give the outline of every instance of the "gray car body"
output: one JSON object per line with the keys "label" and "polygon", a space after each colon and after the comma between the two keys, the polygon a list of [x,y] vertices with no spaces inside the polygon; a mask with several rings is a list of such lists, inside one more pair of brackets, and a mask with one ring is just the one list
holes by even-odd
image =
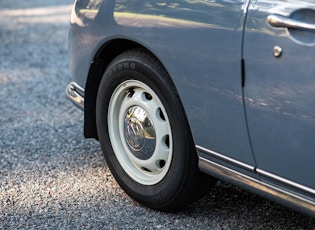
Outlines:
{"label": "gray car body", "polygon": [[315,32],[311,29],[279,27],[268,22],[267,17],[271,15],[294,20],[308,26],[315,25],[315,1],[275,0],[202,0],[198,1],[180,0],[171,2],[112,0],[78,0],[74,5],[69,36],[69,45],[71,72],[73,79],[67,90],[69,97],[85,112],[85,136],[97,138],[95,120],[95,101],[98,84],[106,66],[115,56],[124,51],[136,47],[143,47],[151,52],[165,67],[175,85],[185,110],[199,157],[199,166],[202,171],[284,204],[290,206],[314,216],[315,210],[315,79],[315,66],[313,62],[315,55]]}

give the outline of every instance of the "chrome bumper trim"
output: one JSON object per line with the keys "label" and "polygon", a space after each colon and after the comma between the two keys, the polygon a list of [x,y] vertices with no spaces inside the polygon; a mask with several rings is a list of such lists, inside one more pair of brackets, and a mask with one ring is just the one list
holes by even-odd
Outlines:
{"label": "chrome bumper trim", "polygon": [[84,92],[85,92],[83,88],[78,85],[78,84],[74,82],[70,82],[66,88],[66,93],[68,97],[76,106],[82,110],[84,110]]}
{"label": "chrome bumper trim", "polygon": [[267,197],[274,200],[279,202],[279,199],[285,202],[283,204],[292,205],[299,210],[303,211],[312,216],[315,216],[315,202],[297,194],[294,194],[290,192],[274,186],[241,173],[234,170],[218,164],[202,157],[199,157],[199,166],[201,170],[214,176],[227,179],[231,182],[238,184],[236,185],[241,185],[250,190],[256,191],[259,194],[263,194]]}

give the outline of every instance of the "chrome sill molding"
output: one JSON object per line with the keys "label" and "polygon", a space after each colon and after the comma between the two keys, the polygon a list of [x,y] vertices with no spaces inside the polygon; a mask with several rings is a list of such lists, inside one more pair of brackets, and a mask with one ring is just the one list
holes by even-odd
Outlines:
{"label": "chrome sill molding", "polygon": [[275,175],[271,173],[269,173],[263,170],[259,169],[256,169],[257,173],[263,176],[268,177],[272,179],[283,183],[288,185],[302,190],[312,194],[313,195],[315,195],[315,190],[310,188],[294,182],[281,177]]}
{"label": "chrome sill molding", "polygon": [[309,213],[313,216],[315,216],[315,202],[306,198],[274,186],[241,173],[211,161],[202,157],[199,157],[199,166],[202,171],[227,178],[236,183],[255,190],[260,192],[269,197],[275,198],[275,200],[280,199],[287,204],[291,204],[298,208],[303,210]]}
{"label": "chrome sill molding", "polygon": [[254,167],[239,161],[223,155],[214,151],[204,148],[200,146],[196,145],[196,149],[199,151],[204,152],[207,154],[219,159],[223,160],[227,162],[243,168],[247,170],[254,171],[255,169]]}
{"label": "chrome sill molding", "polygon": [[82,110],[84,110],[84,89],[78,85],[78,84],[74,82],[70,82],[67,87],[66,89],[66,93],[68,97],[76,106]]}

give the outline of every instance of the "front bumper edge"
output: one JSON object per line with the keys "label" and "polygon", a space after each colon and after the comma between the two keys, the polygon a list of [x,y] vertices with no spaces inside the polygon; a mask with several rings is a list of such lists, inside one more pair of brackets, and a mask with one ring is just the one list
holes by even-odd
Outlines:
{"label": "front bumper edge", "polygon": [[84,111],[84,96],[85,90],[76,83],[74,82],[70,82],[66,88],[66,93],[69,99],[79,108]]}

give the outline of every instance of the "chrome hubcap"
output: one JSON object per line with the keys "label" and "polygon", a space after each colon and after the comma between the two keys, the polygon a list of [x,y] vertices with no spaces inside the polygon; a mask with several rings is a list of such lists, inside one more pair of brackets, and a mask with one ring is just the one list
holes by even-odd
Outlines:
{"label": "chrome hubcap", "polygon": [[156,141],[155,129],[154,128],[153,123],[147,112],[143,108],[139,106],[131,106],[125,114],[125,122],[124,127],[125,139],[128,145],[130,150],[133,154],[133,155],[142,160],[146,160],[150,158],[153,154],[155,149]]}

